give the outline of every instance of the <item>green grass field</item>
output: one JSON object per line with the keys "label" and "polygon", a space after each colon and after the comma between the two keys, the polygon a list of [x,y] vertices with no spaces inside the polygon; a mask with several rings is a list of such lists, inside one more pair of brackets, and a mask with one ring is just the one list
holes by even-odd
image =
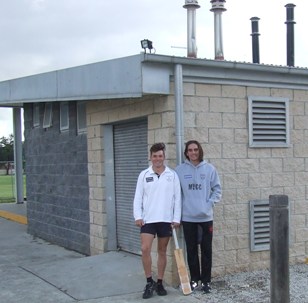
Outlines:
{"label": "green grass field", "polygon": [[[12,175],[6,176],[8,175],[0,175],[0,203],[6,203],[15,202],[15,177]],[[26,186],[25,182],[26,178],[27,177],[23,176],[24,184],[24,196],[26,196]]]}

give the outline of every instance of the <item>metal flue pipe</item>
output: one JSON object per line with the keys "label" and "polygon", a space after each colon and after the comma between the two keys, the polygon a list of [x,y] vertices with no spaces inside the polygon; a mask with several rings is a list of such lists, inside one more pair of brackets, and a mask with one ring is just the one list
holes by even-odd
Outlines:
{"label": "metal flue pipe", "polygon": [[225,0],[211,0],[210,2],[212,3],[212,7],[210,11],[214,12],[214,21],[215,41],[215,60],[224,60],[223,46],[222,31],[222,13],[227,10],[224,7]]}
{"label": "metal flue pipe", "polygon": [[258,21],[261,19],[257,17],[253,17],[250,19],[251,21],[252,34],[251,32],[252,40],[252,49],[253,63],[260,63],[259,46],[259,35]]}
{"label": "metal flue pipe", "polygon": [[200,8],[200,4],[199,6],[197,0],[185,0],[185,4],[183,7],[188,10],[187,11],[187,57],[193,58],[197,58],[197,54],[196,35],[196,9]]}
{"label": "metal flue pipe", "polygon": [[294,24],[296,23],[294,20],[294,9],[295,5],[293,4],[287,4],[285,5],[286,9],[286,19],[287,19],[285,23],[287,26],[287,66],[294,66],[295,62],[294,57]]}

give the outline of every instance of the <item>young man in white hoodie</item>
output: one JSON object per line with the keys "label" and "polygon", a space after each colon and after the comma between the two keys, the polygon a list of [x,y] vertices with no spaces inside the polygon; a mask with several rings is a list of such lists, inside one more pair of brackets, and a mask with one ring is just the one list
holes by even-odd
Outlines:
{"label": "young man in white hoodie", "polygon": [[[218,174],[214,166],[203,160],[203,150],[199,142],[195,140],[186,142],[184,154],[186,158],[185,162],[175,168],[180,180],[182,191],[182,223],[187,252],[187,257],[191,280],[191,286],[192,290],[198,287],[199,280],[201,283],[201,288],[204,293],[208,293],[212,290],[210,285],[211,279],[212,256],[213,220],[213,208],[215,204],[221,200],[221,186]],[[199,242],[201,249],[201,271],[198,251],[198,246]],[[202,229],[201,238],[199,239],[200,233]]]}
{"label": "young man in white hoodie", "polygon": [[[164,165],[165,157],[165,144],[161,143],[155,143],[150,150],[150,158],[152,165],[148,168],[142,171],[138,177],[134,200],[134,212],[135,224],[140,227],[141,241],[142,261],[147,282],[144,290],[143,297],[145,299],[152,297],[154,290],[161,296],[168,294],[162,283],[167,261],[166,254],[167,247],[169,240],[172,235],[172,228],[176,228],[180,225],[181,215],[181,189],[179,179],[175,171]],[[157,278],[157,284],[152,277],[152,265],[151,252],[153,240],[157,236],[157,245],[158,258],[157,265],[158,271]]]}

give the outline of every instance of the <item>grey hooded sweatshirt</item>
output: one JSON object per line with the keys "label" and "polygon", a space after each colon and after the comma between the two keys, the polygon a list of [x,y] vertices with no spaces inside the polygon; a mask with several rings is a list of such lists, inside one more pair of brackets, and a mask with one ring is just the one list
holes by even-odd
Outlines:
{"label": "grey hooded sweatshirt", "polygon": [[193,165],[189,160],[184,160],[186,161],[175,168],[180,180],[182,192],[182,221],[191,222],[207,222],[213,220],[213,210],[214,204],[220,201],[221,197],[221,186],[218,174],[214,166],[204,161],[200,162],[197,166]]}

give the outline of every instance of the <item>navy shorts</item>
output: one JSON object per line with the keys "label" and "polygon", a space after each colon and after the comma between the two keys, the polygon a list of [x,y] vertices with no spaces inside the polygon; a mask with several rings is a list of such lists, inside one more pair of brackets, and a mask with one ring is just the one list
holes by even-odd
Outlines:
{"label": "navy shorts", "polygon": [[171,223],[161,222],[157,222],[159,223],[149,223],[142,226],[140,230],[140,233],[146,233],[151,234],[160,238],[165,237],[170,237],[172,236],[172,232]]}

